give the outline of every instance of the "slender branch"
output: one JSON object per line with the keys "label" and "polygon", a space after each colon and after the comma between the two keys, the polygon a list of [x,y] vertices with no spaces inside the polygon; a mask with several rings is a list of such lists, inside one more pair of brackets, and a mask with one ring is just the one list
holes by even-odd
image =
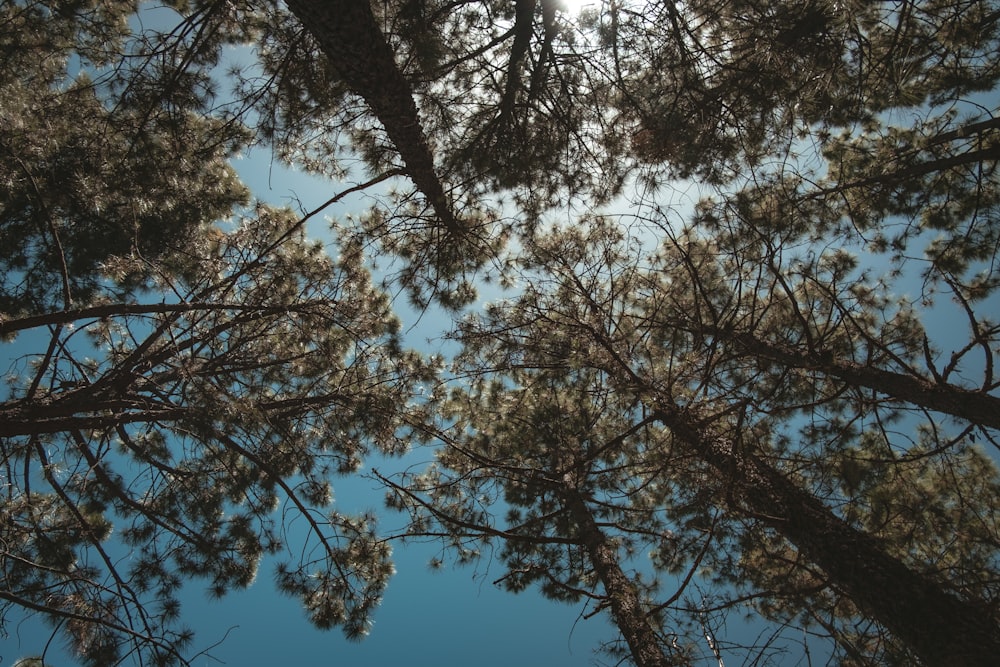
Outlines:
{"label": "slender branch", "polygon": [[489,526],[466,521],[446,513],[428,502],[409,489],[395,482],[373,469],[371,474],[394,491],[412,501],[427,511],[443,525],[461,528],[472,532],[465,536],[478,537],[487,536],[500,538],[507,541],[535,544],[556,544],[579,545],[579,539],[552,536],[540,536],[503,530]]}
{"label": "slender branch", "polygon": [[85,319],[99,319],[132,315],[177,314],[198,311],[249,311],[262,315],[292,312],[308,312],[317,306],[316,302],[275,306],[265,306],[234,302],[212,302],[196,301],[192,302],[146,304],[130,303],[107,304],[46,313],[12,320],[0,320],[0,336],[43,326],[66,324]]}

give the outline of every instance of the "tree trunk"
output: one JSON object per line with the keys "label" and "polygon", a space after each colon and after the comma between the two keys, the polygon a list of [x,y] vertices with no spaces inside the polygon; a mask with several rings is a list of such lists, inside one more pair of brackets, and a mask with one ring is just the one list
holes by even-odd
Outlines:
{"label": "tree trunk", "polygon": [[586,549],[592,564],[610,601],[613,616],[629,647],[636,667],[667,667],[674,664],[663,652],[660,639],[648,621],[646,612],[633,582],[622,570],[619,564],[616,549],[609,541],[594,519],[593,515],[579,492],[573,485],[572,480],[565,480],[559,489],[567,508],[579,529],[579,539]]}
{"label": "tree trunk", "polygon": [[877,539],[843,521],[822,503],[772,467],[751,454],[742,452],[727,436],[715,434],[675,408],[657,406],[657,418],[697,456],[721,473],[730,486],[736,510],[748,510],[784,537],[824,571],[833,585],[852,599],[862,611],[875,619],[912,649],[928,667],[988,667],[996,664],[1000,651],[1000,631],[993,615],[982,605],[963,600],[946,591],[932,579],[910,569],[901,561],[885,551]]}
{"label": "tree trunk", "polygon": [[425,196],[446,229],[455,234],[462,228],[454,213],[443,186],[435,171],[434,160],[420,121],[411,86],[397,65],[392,51],[377,23],[368,0],[287,0],[286,5],[317,41],[334,68],[352,91],[363,98],[383,126],[405,164],[406,171],[420,192]]}

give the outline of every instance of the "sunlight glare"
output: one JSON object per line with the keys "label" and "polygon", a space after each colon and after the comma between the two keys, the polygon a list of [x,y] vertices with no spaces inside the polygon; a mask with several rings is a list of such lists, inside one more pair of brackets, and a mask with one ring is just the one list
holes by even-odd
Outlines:
{"label": "sunlight glare", "polygon": [[596,7],[598,3],[598,0],[558,0],[564,11],[571,16],[577,16],[587,9]]}

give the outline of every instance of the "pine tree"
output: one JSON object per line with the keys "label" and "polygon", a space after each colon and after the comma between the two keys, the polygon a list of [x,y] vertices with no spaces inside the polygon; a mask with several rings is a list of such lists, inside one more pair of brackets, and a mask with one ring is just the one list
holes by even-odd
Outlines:
{"label": "pine tree", "polygon": [[[0,126],[0,198],[5,202],[0,216],[0,310],[9,315],[35,314],[86,303],[101,286],[100,264],[112,256],[137,253],[154,260],[165,249],[182,244],[189,233],[228,215],[234,206],[246,203],[247,193],[226,162],[245,133],[205,114],[204,72],[179,82],[182,74],[155,62],[121,82],[114,69],[97,80],[87,72],[114,68],[129,37],[125,22],[135,9],[130,2],[82,2],[9,4],[3,8],[2,49],[7,56],[0,67]],[[142,282],[139,275],[130,277],[130,284]]]}
{"label": "pine tree", "polygon": [[[331,262],[322,246],[306,242],[289,212],[261,208],[230,234],[217,231],[151,267],[139,259],[108,263],[109,279],[140,269],[154,273],[162,290],[151,300],[102,301],[91,306],[3,323],[8,334],[44,334],[47,346],[25,358],[7,399],[0,406],[8,487],[4,502],[3,601],[44,613],[64,625],[87,664],[108,664],[133,650],[157,662],[180,660],[191,634],[179,627],[178,588],[188,579],[204,579],[213,596],[251,584],[262,556],[287,554],[279,566],[278,587],[303,599],[311,621],[321,627],[343,626],[349,636],[363,635],[392,570],[388,547],[373,534],[373,518],[341,515],[332,505],[331,480],[356,469],[365,453],[375,449],[389,454],[406,446],[401,416],[409,402],[411,383],[428,374],[424,362],[397,347],[395,322],[384,296],[372,287],[356,253]],[[307,521],[306,543],[289,549],[274,511],[283,504]],[[133,556],[123,563],[114,554],[125,547]]]}
{"label": "pine tree", "polygon": [[[392,569],[388,547],[375,535],[373,517],[343,515],[331,504],[333,478],[354,471],[369,450],[390,454],[405,447],[406,433],[399,416],[409,409],[412,384],[431,374],[430,363],[402,349],[387,296],[373,285],[359,248],[343,245],[337,258],[304,235],[308,217],[261,204],[247,206],[248,194],[226,161],[251,135],[214,106],[206,68],[226,40],[185,37],[187,31],[132,33],[126,25],[134,3],[7,3],[2,10],[4,50],[12,55],[0,72],[3,178],[0,329],[18,351],[8,367],[0,408],[0,455],[5,473],[0,569],[0,623],[16,622],[18,608],[40,614],[66,635],[85,664],[184,664],[193,633],[182,625],[177,591],[187,582],[201,580],[214,596],[250,585],[264,556],[278,558],[278,588],[302,599],[311,621],[319,627],[341,626],[350,637],[364,635]],[[289,510],[307,525],[302,544],[288,545],[283,537]]]}
{"label": "pine tree", "polygon": [[660,630],[647,617],[647,599],[653,583],[634,576],[632,554],[643,544],[657,543],[667,530],[657,508],[641,488],[645,453],[649,447],[643,423],[632,424],[629,411],[612,392],[601,389],[598,374],[554,371],[516,376],[531,384],[521,389],[483,375],[475,381],[478,391],[465,393],[454,390],[446,400],[443,414],[454,423],[448,430],[425,429],[426,435],[445,442],[436,465],[418,475],[382,479],[389,487],[388,505],[410,512],[409,538],[444,534],[463,562],[479,556],[494,542],[505,572],[494,582],[515,593],[537,583],[545,595],[560,602],[587,600],[598,609],[608,608],[637,665],[673,665],[682,653],[661,642]]}
{"label": "pine tree", "polygon": [[[783,364],[784,359],[760,354],[731,332],[736,327],[757,327],[790,338],[810,336],[818,349],[838,344],[877,367],[879,356],[914,345],[914,315],[874,298],[836,302],[829,295],[840,293],[837,263],[808,277],[827,288],[816,297],[787,285],[796,275],[786,267],[771,278],[767,260],[744,238],[730,249],[692,233],[668,243],[645,269],[640,250],[629,249],[616,228],[593,221],[588,231],[564,230],[540,239],[524,256],[531,280],[523,296],[468,325],[462,336],[469,366],[459,366],[459,376],[478,378],[471,394],[485,397],[454,408],[459,431],[478,434],[450,446],[438,461],[445,472],[412,483],[429,495],[410,505],[462,535],[475,523],[488,525],[491,512],[478,485],[461,474],[471,466],[478,475],[502,473],[497,484],[523,486],[521,493],[504,492],[505,503],[530,505],[534,513],[480,534],[487,538],[527,543],[547,530],[543,520],[574,505],[567,500],[546,503],[545,484],[558,486],[568,468],[539,464],[531,448],[594,448],[600,455],[583,472],[592,488],[601,489],[609,469],[639,490],[671,483],[673,493],[698,499],[684,511],[695,513],[703,530],[713,512],[722,512],[726,536],[711,554],[686,555],[704,567],[714,559],[718,578],[741,588],[751,582],[774,581],[772,588],[748,589],[758,608],[785,623],[786,598],[821,594],[844,600],[829,610],[839,624],[869,618],[892,634],[880,651],[905,654],[926,664],[989,664],[998,642],[989,559],[997,529],[992,517],[998,478],[996,468],[969,446],[968,427],[951,436],[941,424],[910,445],[883,429],[859,433],[855,424],[886,421],[911,399],[885,385],[876,388],[888,395],[889,408],[843,373],[826,376],[822,364]],[[530,406],[553,395],[552,376],[595,412],[621,410],[616,433],[645,432],[657,425],[666,444],[648,448],[638,462],[624,438],[602,437],[594,419],[571,438],[552,437],[575,412],[567,407],[532,413]],[[937,510],[913,496],[909,510],[887,510],[887,495],[902,484],[927,489],[941,485],[944,474],[955,488],[936,488]],[[936,550],[952,538],[952,526],[919,520],[922,511],[948,513],[969,530],[967,539]],[[518,449],[496,451],[496,434],[516,431]],[[648,526],[621,528],[628,536],[661,534],[664,528],[651,521]],[[988,495],[971,504],[956,490],[981,484]],[[670,513],[672,500],[659,497],[640,504]],[[542,582],[559,568],[535,566],[534,577]],[[794,316],[809,324],[812,334],[796,333]],[[858,322],[882,323],[859,335]],[[857,281],[844,297],[858,294],[866,284]],[[863,451],[856,441],[876,443],[876,451]],[[595,505],[610,510],[615,504],[597,497]],[[990,396],[956,388],[956,395]],[[695,471],[676,472],[677,460]],[[679,534],[691,523],[668,527]],[[849,308],[854,321],[839,318]],[[843,630],[834,635],[851,645]]]}
{"label": "pine tree", "polygon": [[[438,464],[422,476],[384,474],[393,506],[410,511],[410,535],[440,536],[467,561],[488,541],[502,543],[503,583],[514,592],[537,582],[548,596],[609,610],[635,663],[649,666],[720,658],[713,617],[749,603],[765,619],[830,637],[843,664],[989,664],[1000,645],[996,613],[997,471],[978,445],[998,446],[996,357],[997,141],[995,106],[1000,9],[987,1],[615,3],[571,17],[552,0],[267,2],[171,1],[175,25],[141,28],[134,2],[24,0],[0,8],[0,334],[42,344],[15,359],[0,406],[0,434],[8,491],[3,500],[3,613],[18,607],[44,613],[69,632],[83,657],[99,665],[129,654],[156,663],[182,662],[187,641],[173,594],[187,578],[205,578],[216,595],[250,583],[261,557],[288,549],[272,510],[283,499],[307,520],[310,543],[279,569],[279,587],[302,598],[313,623],[361,635],[392,568],[372,516],[344,517],[330,505],[329,483],[370,451],[399,452],[415,433],[438,448]],[[336,228],[338,259],[304,237],[305,217],[254,203],[227,162],[241,151],[261,145],[292,166],[360,184],[336,190],[372,194],[372,207]],[[486,277],[522,286],[509,303],[458,326],[457,378],[428,400],[411,395],[416,382],[434,380],[437,362],[403,350],[389,297],[370,283],[368,264],[387,253],[397,271],[385,280],[423,306],[467,307]],[[695,211],[679,223],[662,198],[672,177],[696,178],[701,188]],[[928,318],[945,311],[959,314],[961,339],[935,337]],[[627,191],[636,193],[629,215],[607,218],[594,213]],[[132,549],[135,567],[120,567],[113,550]],[[231,62],[233,46],[253,47]]]}

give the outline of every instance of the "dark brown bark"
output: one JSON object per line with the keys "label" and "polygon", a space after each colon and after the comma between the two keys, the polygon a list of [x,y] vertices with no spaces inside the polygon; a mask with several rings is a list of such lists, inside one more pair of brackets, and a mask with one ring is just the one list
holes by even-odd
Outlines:
{"label": "dark brown bark", "polygon": [[544,35],[535,67],[531,73],[530,86],[527,99],[532,100],[537,98],[541,86],[544,82],[553,52],[553,43],[557,34],[556,15],[559,10],[556,0],[541,0],[542,16]]}
{"label": "dark brown bark", "polygon": [[938,412],[966,420],[973,424],[1000,429],[1000,398],[983,392],[969,390],[945,383],[936,383],[913,376],[840,360],[817,353],[804,353],[786,346],[771,343],[747,334],[730,335],[723,332],[715,332],[726,336],[756,356],[792,367],[816,370],[854,385],[872,389],[887,396]]}
{"label": "dark brown bark", "polygon": [[74,430],[108,430],[125,424],[174,422],[191,413],[187,410],[178,408],[163,408],[131,412],[42,417],[41,418],[17,416],[11,417],[0,413],[0,437],[32,436],[45,434],[62,433]]}
{"label": "dark brown bark", "polygon": [[412,88],[395,62],[393,52],[378,25],[368,0],[287,0],[287,6],[319,44],[325,55],[352,92],[363,98],[375,116],[382,124],[405,164],[407,174],[432,207],[440,220],[450,232],[459,233],[462,229],[435,169],[433,157],[420,121]]}
{"label": "dark brown bark", "polygon": [[294,304],[277,306],[264,306],[248,304],[219,302],[180,302],[178,303],[154,303],[150,304],[128,303],[105,304],[74,309],[50,312],[9,320],[0,320],[0,336],[39,327],[63,325],[82,320],[139,315],[175,314],[199,311],[235,311],[252,312],[261,316],[292,312],[307,312],[316,308],[317,304],[311,303],[304,306],[298,306]]}
{"label": "dark brown bark", "polygon": [[536,0],[516,0],[515,9],[514,39],[509,56],[504,93],[499,106],[500,110],[497,123],[501,132],[506,129],[513,113],[518,92],[521,87],[521,67],[529,47],[533,31]]}
{"label": "dark brown bark", "polygon": [[971,137],[975,135],[981,135],[987,132],[1000,129],[1000,118],[989,118],[987,120],[965,124],[954,130],[937,135],[930,143],[933,145]]}
{"label": "dark brown bark", "polygon": [[[67,432],[75,430],[108,429],[126,424],[141,423],[174,423],[197,416],[202,412],[196,408],[172,404],[166,400],[138,393],[127,387],[117,396],[111,395],[103,396],[94,391],[94,384],[32,401],[11,401],[0,405],[0,437],[15,437]],[[313,410],[345,403],[350,400],[343,394],[336,392],[286,399],[248,403],[247,409],[267,413],[276,419],[287,418]]]}
{"label": "dark brown bark", "polygon": [[840,519],[825,505],[774,468],[750,453],[744,452],[730,439],[693,420],[690,416],[670,406],[657,406],[657,418],[693,453],[723,475],[736,511],[748,511],[784,537],[827,574],[832,585],[851,598],[858,607],[904,642],[930,667],[994,666],[1000,651],[1000,631],[995,616],[981,604],[964,600],[946,591],[932,579],[909,568],[903,562],[886,552],[877,539]]}
{"label": "dark brown bark", "polygon": [[910,181],[930,174],[968,165],[980,165],[985,162],[995,162],[1000,160],[1000,146],[989,147],[955,155],[917,163],[897,170],[841,183],[828,187],[821,188],[808,196],[812,198],[827,196],[834,193],[840,193],[849,189],[873,186],[878,185],[892,187],[896,186],[905,181]]}
{"label": "dark brown bark", "polygon": [[579,492],[573,486],[569,479],[560,488],[563,499],[579,530],[578,538],[587,551],[588,555],[608,597],[615,622],[629,646],[633,660],[638,667],[665,667],[675,664],[662,652],[662,643],[647,618],[647,613],[633,582],[620,567],[617,551],[597,524],[591,511]]}
{"label": "dark brown bark", "polygon": [[91,385],[74,388],[69,388],[52,395],[29,400],[12,400],[0,405],[0,437],[15,437],[67,432],[75,430],[108,429],[131,423],[174,422],[192,414],[192,409],[174,405],[166,401],[132,392],[126,389],[116,395],[102,394]]}

